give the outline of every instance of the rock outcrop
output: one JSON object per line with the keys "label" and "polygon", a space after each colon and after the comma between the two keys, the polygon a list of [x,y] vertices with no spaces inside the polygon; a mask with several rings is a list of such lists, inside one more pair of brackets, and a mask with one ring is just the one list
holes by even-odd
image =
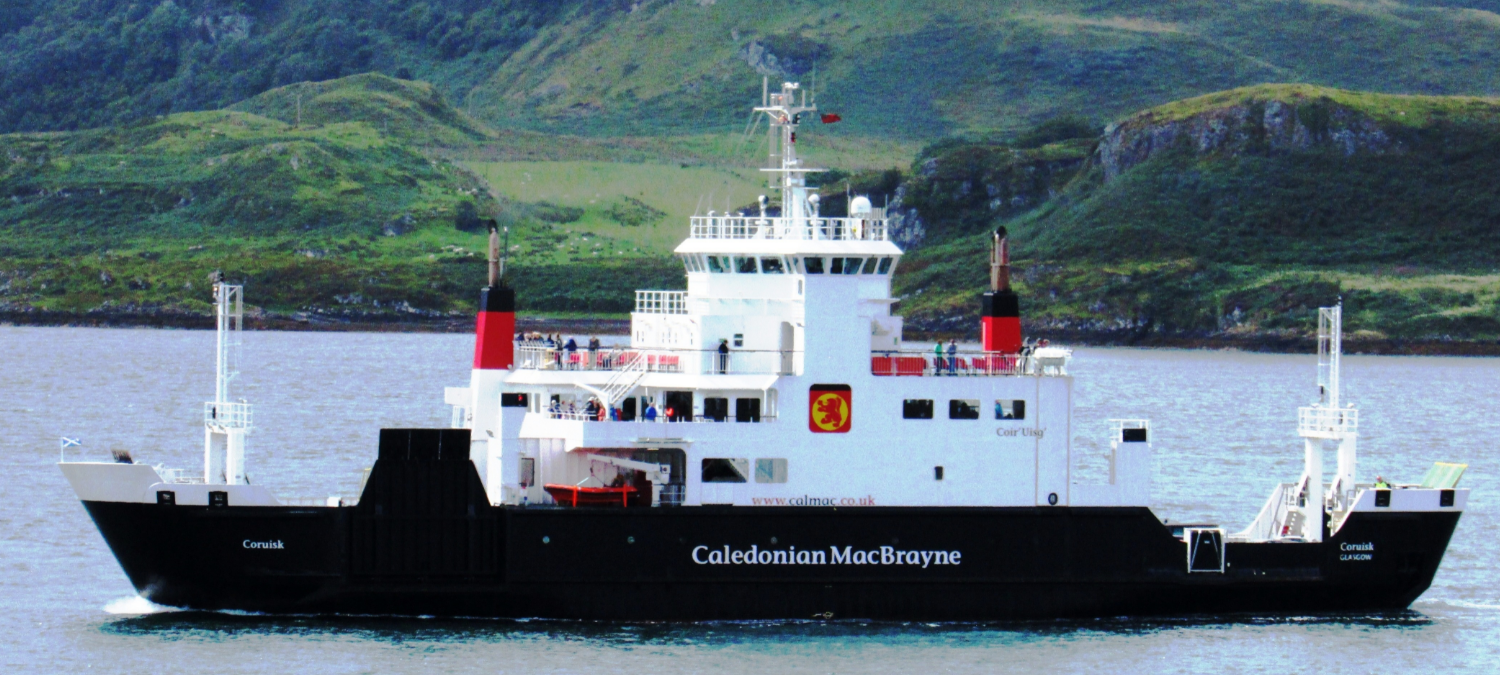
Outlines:
{"label": "rock outcrop", "polygon": [[1285,99],[1258,100],[1208,109],[1182,118],[1166,118],[1157,110],[1148,111],[1106,128],[1098,149],[1098,158],[1107,180],[1112,180],[1137,165],[1165,152],[1183,150],[1202,154],[1281,154],[1319,149],[1333,150],[1344,154],[1401,152],[1403,148],[1379,123],[1364,113],[1326,99],[1300,100],[1290,96]]}

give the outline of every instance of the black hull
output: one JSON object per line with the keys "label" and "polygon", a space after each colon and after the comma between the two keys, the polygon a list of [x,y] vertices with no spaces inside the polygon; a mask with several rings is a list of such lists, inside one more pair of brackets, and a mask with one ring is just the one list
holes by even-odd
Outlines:
{"label": "black hull", "polygon": [[[827,617],[918,620],[970,620],[1237,613],[1362,612],[1405,609],[1430,585],[1460,515],[1456,512],[1356,513],[1325,543],[1227,544],[1224,573],[1187,573],[1186,545],[1144,508],[824,508],[820,507],[502,508],[463,499],[418,507],[367,493],[365,504],[348,508],[220,507],[84,502],[135,588],[160,605],[271,612],[653,620],[758,619]],[[756,556],[781,550],[785,564],[743,564],[743,554],[754,546]],[[727,548],[742,564],[698,564]],[[860,552],[867,564],[852,564]]]}

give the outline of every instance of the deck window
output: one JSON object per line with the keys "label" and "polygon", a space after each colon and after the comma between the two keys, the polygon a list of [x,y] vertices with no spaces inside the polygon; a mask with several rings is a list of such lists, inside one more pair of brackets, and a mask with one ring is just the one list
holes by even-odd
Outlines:
{"label": "deck window", "polygon": [[755,483],[787,483],[787,459],[772,458],[770,459],[756,459]]}
{"label": "deck window", "polygon": [[703,401],[703,416],[708,419],[718,422],[723,422],[727,420],[729,413],[729,409],[728,398],[720,397],[706,397]]}
{"label": "deck window", "polygon": [[740,422],[761,422],[761,402],[759,398],[737,398],[735,401],[735,421]]}
{"label": "deck window", "polygon": [[1025,419],[1025,404],[1024,400],[995,400],[995,419],[1000,420],[1021,420]]}
{"label": "deck window", "polygon": [[735,268],[738,273],[749,274],[754,274],[758,272],[756,264],[756,259],[753,257],[735,256],[734,261]]}
{"label": "deck window", "polygon": [[878,264],[878,258],[871,258],[867,259],[862,271],[863,274],[874,274]]}
{"label": "deck window", "polygon": [[781,274],[785,273],[782,259],[778,257],[761,257],[760,262],[762,272],[768,274]]}
{"label": "deck window", "polygon": [[950,399],[949,412],[949,419],[976,420],[980,417],[979,400]]}
{"label": "deck window", "polygon": [[728,273],[729,270],[724,262],[725,259],[718,256],[707,256],[708,264],[710,272],[715,273]]}
{"label": "deck window", "polygon": [[804,261],[804,266],[806,274],[824,274],[824,259],[821,257],[807,257],[803,259]]}
{"label": "deck window", "polygon": [[903,403],[903,418],[908,419],[932,419],[934,415],[934,401],[927,399],[906,399]]}
{"label": "deck window", "polygon": [[881,274],[886,274],[890,272],[893,258],[889,257],[882,257],[879,262],[878,273]]}
{"label": "deck window", "polygon": [[703,483],[747,483],[748,460],[743,458],[703,458],[701,478]]}

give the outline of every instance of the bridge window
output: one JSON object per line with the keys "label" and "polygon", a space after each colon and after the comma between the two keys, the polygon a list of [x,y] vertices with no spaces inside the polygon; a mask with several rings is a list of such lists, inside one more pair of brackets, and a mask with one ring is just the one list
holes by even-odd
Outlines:
{"label": "bridge window", "polygon": [[891,269],[892,259],[891,257],[882,257],[879,261],[878,274],[885,274],[889,273]]}
{"label": "bridge window", "polygon": [[949,419],[977,420],[980,417],[979,400],[970,400],[954,399],[950,400],[949,413]]}
{"label": "bridge window", "polygon": [[758,272],[756,264],[756,259],[753,257],[735,256],[734,261],[735,268],[738,273],[750,274],[754,274]]}
{"label": "bridge window", "polygon": [[755,483],[787,483],[787,459],[756,459]]}
{"label": "bridge window", "polygon": [[781,274],[786,273],[783,264],[782,259],[778,257],[763,257],[760,259],[762,272],[768,274]]}
{"label": "bridge window", "polygon": [[850,275],[859,273],[861,267],[863,262],[863,258],[854,257],[846,258],[837,258],[832,258],[831,268],[830,272],[833,274],[848,274]]}
{"label": "bridge window", "polygon": [[702,483],[747,483],[748,460],[743,458],[704,458],[702,461],[701,478]]}
{"label": "bridge window", "polygon": [[863,274],[874,274],[878,263],[878,258],[869,258],[866,262],[862,270]]}
{"label": "bridge window", "polygon": [[806,257],[804,260],[804,266],[807,274],[824,274],[824,259],[821,257]]}
{"label": "bridge window", "polygon": [[1024,400],[995,400],[995,419],[1000,420],[1020,420],[1025,419],[1025,404]]}
{"label": "bridge window", "polygon": [[908,419],[932,419],[934,415],[934,401],[926,399],[906,399],[903,403],[903,418]]}
{"label": "bridge window", "polygon": [[714,273],[728,273],[730,270],[728,264],[728,258],[719,256],[708,256],[707,260],[710,271]]}

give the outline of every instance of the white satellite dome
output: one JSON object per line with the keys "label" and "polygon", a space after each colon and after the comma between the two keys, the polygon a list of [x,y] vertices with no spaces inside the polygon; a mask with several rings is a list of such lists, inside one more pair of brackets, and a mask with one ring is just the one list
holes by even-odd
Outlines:
{"label": "white satellite dome", "polygon": [[850,201],[849,210],[850,215],[861,214],[868,214],[872,212],[872,205],[869,199],[863,196],[859,196],[854,198]]}

